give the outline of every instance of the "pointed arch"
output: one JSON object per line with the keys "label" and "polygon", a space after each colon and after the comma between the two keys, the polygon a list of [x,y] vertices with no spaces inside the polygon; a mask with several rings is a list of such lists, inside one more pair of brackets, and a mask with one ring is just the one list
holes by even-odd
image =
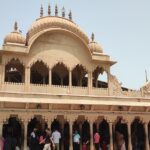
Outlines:
{"label": "pointed arch", "polygon": [[79,64],[78,63],[72,71],[72,85],[75,86],[87,87],[88,85],[88,73],[84,66]]}
{"label": "pointed arch", "polygon": [[31,76],[30,77],[30,83],[35,84],[48,84],[49,82],[49,69],[46,64],[42,61],[38,61],[40,60],[37,61],[33,64],[32,65],[30,71]]}
{"label": "pointed arch", "polygon": [[68,86],[69,84],[69,71],[65,64],[61,62],[62,63],[57,63],[52,69],[52,85],[57,85]]}
{"label": "pointed arch", "polygon": [[108,88],[107,77],[107,75],[103,67],[97,66],[95,70],[94,70],[92,75],[93,77],[93,87],[100,88]]}
{"label": "pointed arch", "polygon": [[5,66],[5,82],[21,83],[24,83],[25,81],[25,68],[23,64],[21,63],[19,59],[12,58]]}

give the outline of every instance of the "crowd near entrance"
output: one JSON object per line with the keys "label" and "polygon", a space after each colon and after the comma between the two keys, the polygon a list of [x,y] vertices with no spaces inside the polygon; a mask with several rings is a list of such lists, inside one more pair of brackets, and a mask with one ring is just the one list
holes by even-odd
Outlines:
{"label": "crowd near entrance", "polygon": [[[84,116],[80,115],[70,126],[70,122],[65,119],[63,115],[58,116],[51,122],[46,121],[41,115],[36,115],[28,122],[27,129],[27,145],[29,150],[48,150],[48,144],[50,149],[53,150],[90,150],[92,146],[97,150],[110,150],[110,143],[111,136],[110,131],[111,129],[109,123],[106,119],[102,117],[98,117],[92,124]],[[2,133],[3,137],[0,141],[1,150],[22,150],[24,146],[24,125],[22,121],[17,116],[13,115],[4,122],[3,127],[3,131]],[[113,149],[116,150],[129,150],[129,134],[128,123],[122,117],[118,117],[112,125]],[[130,123],[131,129],[131,138],[132,150],[146,150],[146,135],[144,126],[143,122],[139,118],[135,118],[131,124]],[[150,143],[150,122],[148,125],[148,129],[149,145]],[[70,148],[72,144],[72,149]],[[3,143],[2,141],[3,138]]]}

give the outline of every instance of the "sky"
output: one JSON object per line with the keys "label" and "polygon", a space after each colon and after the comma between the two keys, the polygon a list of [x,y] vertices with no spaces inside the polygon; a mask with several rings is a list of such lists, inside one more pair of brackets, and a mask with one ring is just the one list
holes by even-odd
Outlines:
{"label": "sky", "polygon": [[95,34],[95,40],[102,45],[105,53],[111,56],[111,58],[118,62],[111,69],[111,73],[117,77],[120,83],[124,86],[129,88],[138,89],[146,83],[145,78],[145,70],[147,70],[147,75],[150,80],[150,14],[150,0],[81,0],[18,0],[6,0],[4,1],[0,0],[0,44],[2,48],[2,46],[4,37],[13,30],[13,25],[15,21],[17,21],[20,29],[23,32],[24,36],[34,21],[39,17],[40,13],[40,7],[42,3],[46,15],[47,11],[47,7],[50,2],[52,8],[52,12],[54,15],[54,8],[57,3],[59,10],[59,14],[64,5],[67,14],[71,8],[73,15],[73,21],[79,25],[84,32],[90,37],[92,32],[96,33]]}

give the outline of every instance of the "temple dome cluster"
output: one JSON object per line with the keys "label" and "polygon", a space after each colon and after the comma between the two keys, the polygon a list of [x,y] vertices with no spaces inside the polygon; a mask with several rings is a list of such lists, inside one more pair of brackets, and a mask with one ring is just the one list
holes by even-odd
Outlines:
{"label": "temple dome cluster", "polygon": [[44,31],[53,30],[63,30],[69,32],[73,34],[79,38],[87,45],[91,52],[91,53],[95,52],[99,53],[103,53],[103,49],[94,39],[94,35],[93,33],[91,39],[92,39],[91,43],[88,37],[81,29],[77,24],[72,21],[72,14],[70,10],[69,15],[68,13],[69,18],[66,18],[66,15],[64,7],[62,9],[62,15],[60,16],[58,16],[58,8],[56,4],[55,9],[55,14],[53,17],[51,14],[51,8],[49,4],[48,9],[48,13],[45,17],[44,15],[43,8],[41,5],[40,16],[33,24],[32,24],[25,37],[19,32],[17,22],[15,22],[14,29],[14,31],[10,33],[6,36],[4,40],[4,44],[17,44],[26,46],[30,44],[30,40],[31,42],[33,37],[33,40],[35,36],[39,33]]}

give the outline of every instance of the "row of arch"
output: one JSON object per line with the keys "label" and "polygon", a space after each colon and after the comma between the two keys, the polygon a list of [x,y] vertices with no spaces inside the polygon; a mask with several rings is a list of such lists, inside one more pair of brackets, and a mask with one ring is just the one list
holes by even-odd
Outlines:
{"label": "row of arch", "polygon": [[[81,116],[76,120],[74,121],[71,128],[72,130],[72,134],[77,130],[81,137],[81,147],[83,143],[83,142],[91,139],[96,132],[100,132],[99,133],[101,137],[100,144],[100,145],[102,149],[105,145],[108,146],[110,145],[110,129],[109,124],[106,119],[98,120],[92,123],[92,134],[90,131],[90,124],[88,120],[87,120],[83,118],[85,117]],[[22,148],[24,141],[24,129],[23,122],[22,122],[16,117],[10,117],[7,122],[3,125],[3,137],[5,138],[9,135],[17,139],[17,145]],[[120,147],[124,141],[126,149],[127,150],[128,150],[129,139],[128,138],[128,126],[126,122],[124,121],[122,117],[118,117],[116,123],[112,126],[113,136],[113,149],[116,150],[120,150]],[[135,118],[130,127],[131,127],[131,132],[132,150],[146,150],[146,135],[143,122],[138,118]],[[63,124],[62,121],[61,116],[57,118],[53,120],[53,121],[50,125],[51,132],[52,132],[56,129],[61,132],[62,138],[60,142],[60,150],[64,150],[69,149],[70,145],[70,138],[73,138],[70,134],[70,125],[68,121],[67,120],[63,120]],[[27,128],[27,145],[29,146],[30,135],[34,128],[38,128],[38,133],[39,135],[44,132],[45,128],[49,127],[49,122],[47,122],[40,116],[35,116],[34,118],[29,121]],[[150,145],[150,122],[148,125],[148,129],[149,143]],[[92,143],[89,142],[88,147],[89,150]]]}
{"label": "row of arch", "polygon": [[[45,85],[49,84],[50,80],[52,85],[59,85],[68,86],[69,84],[69,78],[71,78],[71,82],[72,86],[76,86],[87,87],[88,85],[88,72],[84,66],[79,64],[75,66],[75,67],[71,72],[71,77],[69,77],[69,70],[64,63],[57,63],[51,70],[51,77],[50,74],[49,69],[47,65],[42,61],[37,61],[31,66],[30,71],[30,83],[35,84],[45,84]],[[5,66],[5,82],[24,83],[25,81],[25,68],[23,64],[18,60],[20,59],[12,59],[12,60],[8,62]],[[107,88],[108,86],[106,82],[107,82],[107,75],[103,68],[102,67],[98,67],[93,71],[92,75],[93,87],[98,87]],[[101,75],[103,75],[103,78],[100,78]],[[105,81],[100,81],[100,80],[104,80]]]}

